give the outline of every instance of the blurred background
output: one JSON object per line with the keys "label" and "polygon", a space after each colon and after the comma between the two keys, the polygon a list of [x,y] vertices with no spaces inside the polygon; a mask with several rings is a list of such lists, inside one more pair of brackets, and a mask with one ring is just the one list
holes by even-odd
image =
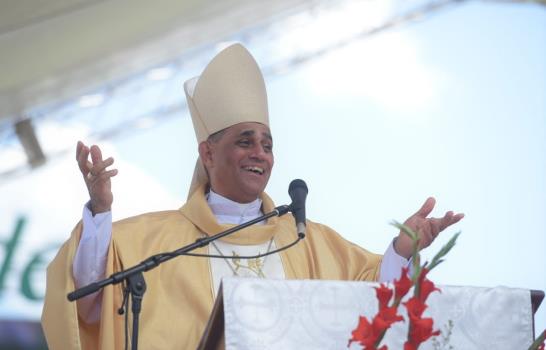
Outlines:
{"label": "blurred background", "polygon": [[[101,145],[105,156],[113,156],[120,174],[113,180],[115,220],[148,211],[178,208],[184,203],[198,150],[182,87],[184,81],[199,74],[214,54],[232,42],[241,42],[251,51],[264,71],[269,98],[276,163],[267,191],[280,204],[289,203],[287,188],[291,179],[302,178],[308,183],[307,218],[329,225],[348,239],[374,252],[382,254],[397,232],[389,223],[393,220],[403,221],[417,210],[429,195],[438,199],[433,215],[439,216],[450,210],[466,213],[463,221],[443,233],[424,254],[429,259],[456,231],[463,231],[455,248],[431,277],[436,283],[447,285],[501,286],[546,290],[546,1],[408,0],[226,0],[222,1],[202,0],[92,0],[1,1],[0,6],[0,349],[42,349],[45,345],[39,322],[45,288],[45,268],[79,219],[88,195],[75,160],[76,141]],[[546,329],[546,305],[536,313],[536,332]]]}

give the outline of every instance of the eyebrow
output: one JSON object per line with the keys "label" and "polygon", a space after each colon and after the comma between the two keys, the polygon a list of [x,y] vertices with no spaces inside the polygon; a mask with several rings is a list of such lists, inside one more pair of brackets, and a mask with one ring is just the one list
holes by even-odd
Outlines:
{"label": "eyebrow", "polygon": [[[249,130],[244,130],[238,135],[241,136],[248,137],[253,136],[255,135],[255,131],[251,129]],[[267,132],[263,132],[262,135],[271,141],[273,141],[272,136],[271,134]]]}

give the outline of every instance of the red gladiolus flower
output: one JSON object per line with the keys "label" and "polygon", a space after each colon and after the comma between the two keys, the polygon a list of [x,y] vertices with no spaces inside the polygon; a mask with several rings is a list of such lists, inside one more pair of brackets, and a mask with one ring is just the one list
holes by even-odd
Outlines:
{"label": "red gladiolus flower", "polygon": [[423,268],[418,278],[418,288],[419,293],[411,298],[405,303],[410,321],[408,336],[408,339],[404,345],[404,350],[414,350],[418,349],[419,345],[427,340],[432,336],[436,336],[440,334],[440,330],[433,331],[433,322],[432,318],[422,318],[422,316],[427,307],[425,301],[432,292],[439,289],[435,287],[434,283],[426,278],[428,272],[427,268]]}
{"label": "red gladiolus flower", "polygon": [[388,303],[393,295],[393,291],[384,284],[381,284],[380,287],[376,287],[375,289],[376,291],[376,295],[379,302],[379,310],[382,310],[388,307]]}
{"label": "red gladiolus flower", "polygon": [[416,282],[416,286],[419,286],[419,290],[420,288],[420,287],[423,283],[423,282],[426,278],[427,273],[428,275],[429,270],[425,267],[423,267],[420,272],[420,273]]}
{"label": "red gladiolus flower", "polygon": [[359,316],[359,323],[356,329],[352,333],[352,338],[349,340],[348,347],[350,346],[352,342],[359,342],[363,346],[367,348],[369,347],[373,347],[375,343],[377,336],[373,334],[372,326],[366,317]]}
{"label": "red gladiolus flower", "polygon": [[405,342],[404,345],[404,350],[417,350],[417,346],[415,346],[415,345],[408,342]]}
{"label": "red gladiolus flower", "polygon": [[413,284],[411,280],[408,276],[408,268],[403,268],[399,279],[394,281],[395,293],[395,300],[400,300],[406,295]]}
{"label": "red gladiolus flower", "polygon": [[393,307],[389,307],[391,308],[386,308],[378,312],[378,313],[374,318],[372,322],[372,332],[376,335],[376,339],[375,344],[381,339],[383,334],[387,329],[391,327],[392,324],[399,321],[403,321],[403,317],[396,314],[397,309]]}
{"label": "red gladiolus flower", "polygon": [[374,319],[374,320],[379,319],[383,321],[383,322],[387,324],[387,327],[382,330],[384,330],[388,329],[392,324],[399,321],[403,321],[404,319],[402,316],[397,314],[397,308],[393,307],[388,307],[381,310],[380,310]]}
{"label": "red gladiolus flower", "polygon": [[433,323],[432,318],[420,318],[422,319],[412,320],[410,325],[410,329],[408,342],[416,345],[417,346],[431,337],[436,336],[440,334],[440,330],[432,331]]}
{"label": "red gladiolus flower", "polygon": [[419,296],[420,300],[424,302],[433,291],[440,291],[440,289],[436,288],[433,282],[427,279],[423,279],[421,282],[420,287],[420,291]]}
{"label": "red gladiolus flower", "polygon": [[419,282],[421,282],[426,276],[430,271],[427,267],[423,266],[420,273],[419,278]]}
{"label": "red gladiolus flower", "polygon": [[[426,278],[430,271],[428,267],[434,268],[454,245],[458,233],[442,249],[434,258],[430,265],[416,266],[419,276],[408,276],[409,268],[403,268],[399,279],[394,280],[394,288],[390,288],[383,284],[375,288],[378,301],[379,311],[371,320],[361,316],[357,327],[352,333],[348,346],[357,341],[363,346],[363,350],[388,350],[386,345],[379,347],[388,329],[395,323],[405,319],[397,313],[402,299],[407,295],[410,289],[414,287],[414,295],[404,303],[409,319],[409,326],[407,338],[404,344],[404,350],[417,350],[422,343],[433,337],[441,334],[439,330],[433,330],[434,322],[432,318],[422,318],[424,312],[427,308],[426,301],[432,292],[440,291],[433,282]],[[417,238],[408,231],[414,240],[414,250],[413,254],[417,262],[421,262],[416,243]],[[533,345],[534,350],[544,338],[540,337]],[[544,350],[544,344],[541,344],[539,350]],[[394,293],[394,301],[390,302]]]}
{"label": "red gladiolus flower", "polygon": [[408,313],[409,318],[410,316],[410,321],[413,321],[415,319],[420,319],[423,313],[427,307],[427,305],[418,298],[414,297],[412,297],[405,303],[403,304],[406,306]]}
{"label": "red gladiolus flower", "polygon": [[348,347],[354,342],[358,342],[363,346],[365,350],[388,350],[387,346],[383,346],[378,349],[376,344],[380,342],[385,331],[394,323],[398,321],[402,321],[403,319],[402,315],[397,315],[397,308],[393,307],[385,307],[376,314],[371,322],[365,317],[360,316],[358,326],[352,333],[352,338],[349,340]]}
{"label": "red gladiolus flower", "polygon": [[382,333],[387,330],[390,326],[388,322],[377,315],[373,318],[372,325],[372,332],[374,335],[375,339],[374,344],[377,344]]}

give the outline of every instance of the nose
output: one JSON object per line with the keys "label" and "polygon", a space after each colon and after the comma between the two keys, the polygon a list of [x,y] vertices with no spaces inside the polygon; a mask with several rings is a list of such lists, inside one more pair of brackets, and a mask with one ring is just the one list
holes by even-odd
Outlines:
{"label": "nose", "polygon": [[256,144],[252,149],[252,151],[249,156],[251,159],[256,160],[261,162],[265,161],[266,157],[267,157],[267,153],[264,146],[259,144]]}

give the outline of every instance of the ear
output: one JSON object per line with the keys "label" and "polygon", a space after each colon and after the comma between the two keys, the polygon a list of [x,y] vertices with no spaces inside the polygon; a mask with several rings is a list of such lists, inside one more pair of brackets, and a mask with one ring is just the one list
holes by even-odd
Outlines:
{"label": "ear", "polygon": [[198,149],[199,154],[202,161],[206,169],[207,169],[212,166],[213,162],[212,156],[213,150],[213,145],[206,141],[204,141],[199,144]]}

